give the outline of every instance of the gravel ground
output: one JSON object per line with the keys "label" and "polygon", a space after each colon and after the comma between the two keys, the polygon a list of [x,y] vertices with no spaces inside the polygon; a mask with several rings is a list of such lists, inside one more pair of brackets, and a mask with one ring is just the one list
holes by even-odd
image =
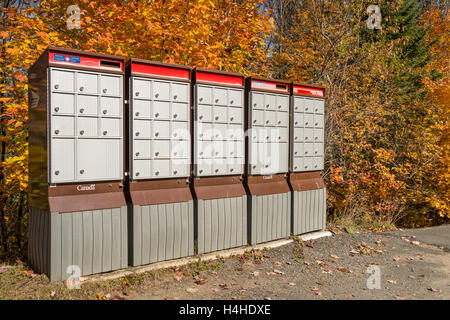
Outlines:
{"label": "gravel ground", "polygon": [[[285,246],[267,250],[249,255],[227,259],[220,262],[212,262],[208,270],[198,271],[198,275],[192,277],[182,270],[173,270],[154,279],[154,283],[136,289],[126,299],[401,299],[450,299],[450,253],[442,247],[425,244],[417,240],[411,232],[401,231],[390,231],[378,233],[340,234],[303,243],[295,242]],[[380,288],[368,289],[367,281],[371,274],[367,271],[368,267],[380,269]],[[376,282],[371,283],[376,286]]]}

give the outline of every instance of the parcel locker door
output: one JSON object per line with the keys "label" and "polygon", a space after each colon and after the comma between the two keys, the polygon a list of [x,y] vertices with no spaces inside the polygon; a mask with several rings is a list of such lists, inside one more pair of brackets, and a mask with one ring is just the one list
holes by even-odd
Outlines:
{"label": "parcel locker door", "polygon": [[90,181],[103,180],[117,180],[122,178],[122,142],[118,139],[79,139],[77,142],[77,168],[76,172],[78,180]]}
{"label": "parcel locker door", "polygon": [[153,106],[152,117],[156,120],[168,120],[170,117],[170,103],[165,101],[153,101]]}
{"label": "parcel locker door", "polygon": [[70,182],[75,180],[74,155],[74,139],[51,139],[51,149],[50,156],[51,160],[50,183],[57,183]]}
{"label": "parcel locker door", "polygon": [[172,103],[171,118],[172,120],[183,121],[188,121],[189,119],[189,107],[187,103]]}
{"label": "parcel locker door", "polygon": [[277,111],[283,111],[285,112],[289,111],[289,96],[285,95],[277,95],[276,98],[276,107]]}
{"label": "parcel locker door", "polygon": [[79,93],[88,94],[97,94],[98,92],[98,75],[93,73],[78,72],[77,75],[77,90]]}
{"label": "parcel locker door", "polygon": [[175,102],[182,102],[187,103],[188,101],[189,84],[179,83],[172,83],[172,100]]}
{"label": "parcel locker door", "polygon": [[75,119],[74,117],[64,116],[52,116],[51,119],[51,133],[52,137],[63,137],[74,136],[74,127]]}
{"label": "parcel locker door", "polygon": [[249,173],[252,174],[260,174],[261,170],[261,166],[259,156],[259,149],[262,148],[263,144],[261,143],[253,142],[249,144],[249,152],[248,150],[249,158]]}
{"label": "parcel locker door", "polygon": [[256,109],[263,110],[265,109],[264,104],[264,95],[263,93],[251,92],[251,97],[252,109]]}
{"label": "parcel locker door", "polygon": [[241,107],[242,105],[243,90],[233,89],[229,89],[228,92],[228,106]]}
{"label": "parcel locker door", "polygon": [[80,115],[97,116],[98,112],[98,97],[96,96],[82,95],[78,95],[76,99],[77,99],[77,114]]}
{"label": "parcel locker door", "polygon": [[52,92],[51,99],[51,110],[52,114],[64,114],[62,115],[69,114],[74,114],[75,106],[75,99],[73,94],[53,93]]}
{"label": "parcel locker door", "polygon": [[226,106],[228,101],[227,100],[227,90],[223,88],[218,87],[214,87],[213,90],[213,103],[216,105]]}
{"label": "parcel locker door", "polygon": [[101,75],[101,94],[103,95],[116,96],[122,96],[122,77],[120,76],[106,75]]}
{"label": "parcel locker door", "polygon": [[119,117],[122,116],[122,99],[120,98],[108,97],[101,97],[100,100],[100,114],[103,116]]}
{"label": "parcel locker door", "polygon": [[152,123],[148,120],[139,120],[135,119],[134,121],[133,119],[133,137],[136,138],[146,138],[148,139],[152,137],[151,131]]}
{"label": "parcel locker door", "polygon": [[152,99],[159,100],[169,100],[170,98],[170,86],[169,82],[161,81],[153,81],[153,94]]}
{"label": "parcel locker door", "polygon": [[198,104],[204,104],[211,105],[212,103],[212,89],[211,87],[201,86],[197,86],[197,98]]}
{"label": "parcel locker door", "polygon": [[151,116],[151,106],[152,102],[151,101],[141,100],[134,100],[132,105],[133,109],[133,117],[138,119],[141,118],[150,118]]}
{"label": "parcel locker door", "polygon": [[51,72],[51,91],[70,92],[74,92],[74,72],[65,70],[52,69]]}
{"label": "parcel locker door", "polygon": [[150,80],[138,79],[133,78],[132,89],[133,87],[133,97],[137,98],[146,99],[150,99],[151,95],[151,82]]}

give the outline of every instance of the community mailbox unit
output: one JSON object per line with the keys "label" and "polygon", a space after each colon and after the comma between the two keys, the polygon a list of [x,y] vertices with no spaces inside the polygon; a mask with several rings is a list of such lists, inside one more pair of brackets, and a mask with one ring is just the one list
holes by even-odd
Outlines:
{"label": "community mailbox unit", "polygon": [[77,276],[109,271],[127,267],[127,211],[123,188],[124,146],[123,129],[124,101],[124,59],[120,57],[53,47],[49,47],[29,70],[29,137],[30,190],[29,195],[30,216],[29,223],[29,261],[36,271],[46,273],[52,281],[66,279],[73,274]]}
{"label": "community mailbox unit", "polygon": [[248,77],[246,81],[246,104],[247,116],[246,127],[247,131],[246,140],[247,176],[246,181],[248,190],[249,218],[250,227],[249,244],[265,242],[289,236],[291,223],[291,194],[287,179],[289,156],[289,98],[290,90],[288,81],[268,79],[256,77]]}
{"label": "community mailbox unit", "polygon": [[129,102],[128,123],[128,162],[129,182],[127,186],[131,202],[129,213],[129,242],[130,264],[134,266],[194,255],[194,205],[189,183],[191,164],[190,130],[191,126],[190,111],[190,67],[135,59],[127,61],[126,72],[128,83],[127,98]]}
{"label": "community mailbox unit", "polygon": [[208,252],[246,245],[247,241],[247,198],[242,179],[244,171],[244,76],[239,74],[223,72],[214,70],[196,69],[193,74],[194,120],[194,141],[193,148],[194,168],[193,186],[196,197],[196,217],[198,253]]}
{"label": "community mailbox unit", "polygon": [[326,222],[326,192],[325,185],[320,173],[324,166],[324,88],[320,86],[315,86],[296,83],[292,83],[291,111],[291,121],[290,170],[289,181],[293,192],[292,199],[292,232],[296,235],[324,229]]}

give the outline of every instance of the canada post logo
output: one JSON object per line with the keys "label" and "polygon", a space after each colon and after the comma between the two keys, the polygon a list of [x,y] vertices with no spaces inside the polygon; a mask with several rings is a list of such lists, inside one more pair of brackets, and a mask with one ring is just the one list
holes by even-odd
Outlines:
{"label": "canada post logo", "polygon": [[94,184],[90,184],[92,185],[79,185],[76,187],[78,191],[91,191],[95,190],[96,185]]}
{"label": "canada post logo", "polygon": [[80,57],[68,56],[67,55],[55,54],[54,56],[54,60],[56,61],[60,61],[74,63],[80,63]]}

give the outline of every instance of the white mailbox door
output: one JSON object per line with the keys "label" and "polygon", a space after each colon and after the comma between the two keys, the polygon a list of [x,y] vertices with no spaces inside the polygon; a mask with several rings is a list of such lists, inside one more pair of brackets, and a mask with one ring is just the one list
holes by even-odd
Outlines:
{"label": "white mailbox door", "polygon": [[73,71],[66,70],[62,69],[58,69],[52,68],[51,73],[51,80],[50,78],[51,84],[50,89],[54,92],[74,92],[74,88],[75,72]]}
{"label": "white mailbox door", "polygon": [[92,181],[101,180],[114,180],[121,179],[122,165],[122,144],[120,140],[112,139],[78,139],[77,144],[77,164],[76,173],[78,180]]}
{"label": "white mailbox door", "polygon": [[50,179],[50,183],[61,183],[75,181],[74,154],[75,148],[74,139],[52,139],[51,144],[51,150],[52,154],[51,158]]}

